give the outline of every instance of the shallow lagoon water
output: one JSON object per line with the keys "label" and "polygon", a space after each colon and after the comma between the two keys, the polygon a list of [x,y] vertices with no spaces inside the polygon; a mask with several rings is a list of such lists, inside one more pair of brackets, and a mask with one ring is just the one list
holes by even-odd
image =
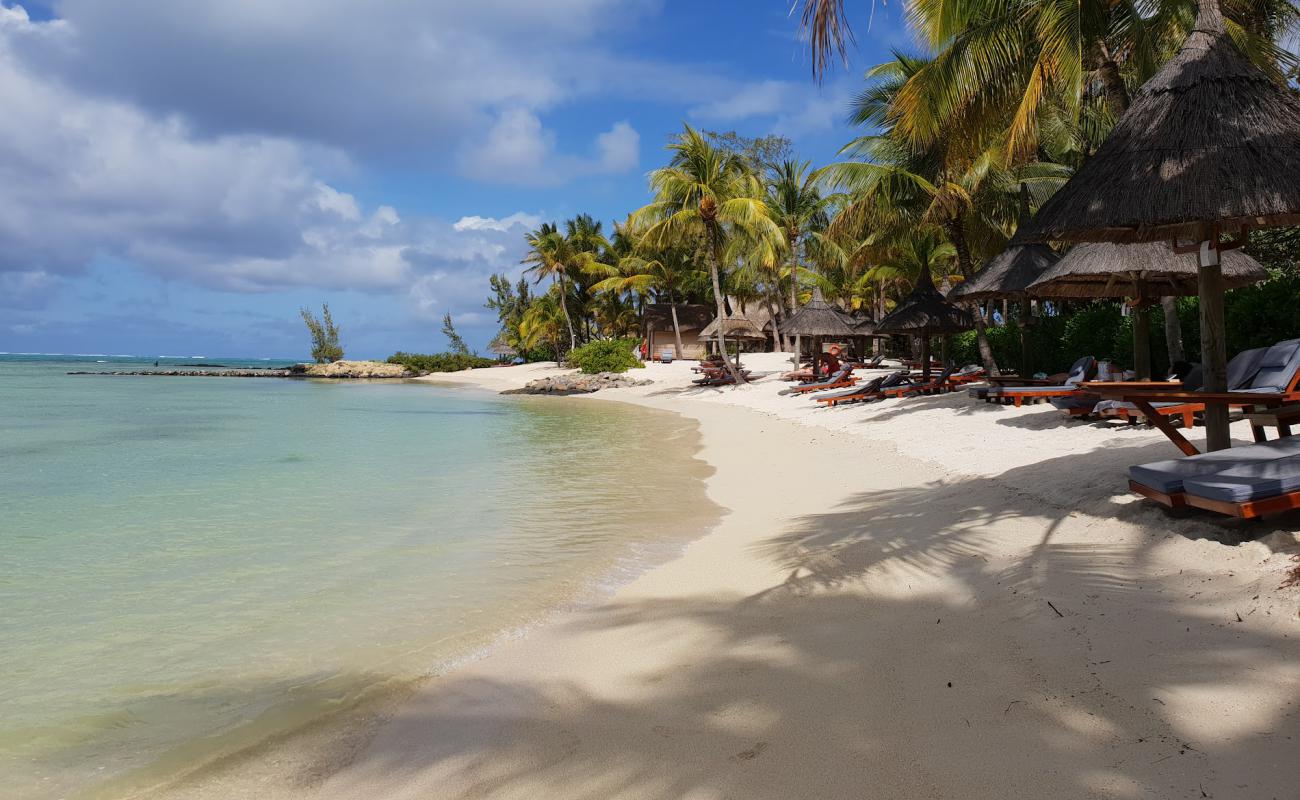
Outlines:
{"label": "shallow lagoon water", "polygon": [[719,510],[705,499],[695,426],[676,416],[617,404],[546,398],[511,398],[409,382],[345,382],[271,379],[69,376],[68,369],[135,369],[142,365],[108,357],[53,361],[0,357],[0,778],[18,797],[58,797],[104,785],[137,786],[316,718],[388,683],[409,680],[481,651],[496,638],[668,556],[715,521]]}

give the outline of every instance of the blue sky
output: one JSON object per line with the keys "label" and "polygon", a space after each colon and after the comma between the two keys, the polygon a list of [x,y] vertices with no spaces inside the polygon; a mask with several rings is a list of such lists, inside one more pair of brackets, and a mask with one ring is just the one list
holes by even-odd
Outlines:
{"label": "blue sky", "polygon": [[296,309],[330,302],[350,357],[383,357],[395,350],[444,350],[438,320],[449,310],[467,339],[481,348],[496,328],[482,304],[491,272],[518,273],[523,233],[535,224],[587,211],[604,220],[620,219],[647,200],[645,174],[663,161],[662,146],[683,123],[752,135],[779,133],[794,139],[799,157],[825,164],[853,134],[842,120],[865,67],[887,59],[890,47],[911,48],[898,3],[851,2],[858,41],[852,64],[816,86],[786,0],[696,3],[668,0],[481,0],[474,2],[311,0],[57,0],[46,2],[0,0],[0,244],[0,351],[303,357],[307,348]]}

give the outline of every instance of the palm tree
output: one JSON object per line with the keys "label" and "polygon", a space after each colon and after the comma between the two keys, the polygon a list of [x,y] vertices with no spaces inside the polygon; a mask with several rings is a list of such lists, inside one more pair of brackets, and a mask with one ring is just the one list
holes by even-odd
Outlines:
{"label": "palm tree", "polygon": [[[764,200],[768,215],[776,224],[781,234],[781,243],[788,261],[788,272],[791,277],[789,314],[793,315],[798,309],[798,272],[800,260],[805,256],[803,248],[806,240],[812,240],[815,246],[823,244],[822,233],[829,223],[832,208],[838,197],[822,195],[810,162],[787,160],[777,164],[770,165],[765,176],[765,191]],[[796,359],[798,345],[796,340]]]}
{"label": "palm tree", "polygon": [[[649,181],[656,200],[634,213],[634,224],[645,225],[645,241],[652,247],[699,245],[703,247],[708,262],[717,315],[720,320],[726,317],[721,281],[723,248],[729,236],[738,231],[775,239],[781,234],[767,215],[760,181],[735,154],[717,148],[687,124],[682,132],[668,146],[671,156],[669,165],[652,171]],[[745,382],[735,363],[723,358],[737,384]],[[717,334],[719,352],[725,354],[724,326],[719,324]]]}
{"label": "palm tree", "polygon": [[550,345],[555,351],[558,357],[562,335],[566,327],[572,337],[572,328],[567,316],[563,309],[563,295],[556,283],[548,292],[534,297],[524,312],[519,325],[519,337],[521,346],[530,351],[544,344]]}
{"label": "palm tree", "polygon": [[[853,196],[832,228],[850,232],[868,228],[905,233],[917,225],[936,225],[953,245],[959,270],[965,279],[974,276],[977,260],[989,258],[1006,245],[1006,233],[1016,216],[1017,185],[1023,183],[1042,200],[1062,184],[1070,171],[1065,166],[1042,162],[1014,163],[1005,144],[1006,133],[973,117],[951,119],[942,135],[922,144],[904,132],[904,126],[918,124],[910,118],[926,115],[928,108],[909,109],[907,119],[900,115],[898,99],[915,82],[924,79],[932,59],[897,54],[894,60],[874,68],[869,74],[871,82],[855,100],[851,119],[861,125],[885,129],[883,133],[859,137],[841,150],[859,159],[831,165],[822,171],[825,178],[847,189]],[[982,313],[975,314],[978,343],[984,368],[994,375],[997,367],[987,337]]]}
{"label": "palm tree", "polygon": [[678,294],[702,274],[694,265],[689,253],[679,247],[649,248],[629,221],[621,225],[617,225],[610,249],[610,255],[622,254],[613,266],[601,263],[592,264],[588,271],[601,279],[590,287],[595,292],[629,296],[640,299],[652,294],[668,299],[675,340],[675,354],[677,359],[682,359],[683,345],[677,311]]}
{"label": "palm tree", "polygon": [[565,275],[572,258],[568,242],[553,223],[543,223],[540,228],[527,234],[526,239],[529,249],[521,263],[531,265],[526,271],[534,273],[539,281],[549,275],[558,287],[559,306],[569,337],[569,349],[576,348],[576,336],[566,301],[567,289],[565,282]]}

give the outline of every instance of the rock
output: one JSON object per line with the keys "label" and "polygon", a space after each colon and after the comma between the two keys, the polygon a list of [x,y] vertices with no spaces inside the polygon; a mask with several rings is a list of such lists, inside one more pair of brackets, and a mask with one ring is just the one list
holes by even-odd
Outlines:
{"label": "rock", "polygon": [[552,376],[532,381],[522,388],[503,391],[502,394],[533,394],[566,395],[590,393],[609,388],[621,388],[646,385],[654,382],[649,380],[638,380],[625,373],[615,373],[605,372],[592,375],[577,373]]}
{"label": "rock", "polygon": [[325,364],[298,364],[291,368],[292,374],[315,377],[361,379],[380,378],[404,378],[414,376],[403,365],[372,361],[352,361],[344,360]]}

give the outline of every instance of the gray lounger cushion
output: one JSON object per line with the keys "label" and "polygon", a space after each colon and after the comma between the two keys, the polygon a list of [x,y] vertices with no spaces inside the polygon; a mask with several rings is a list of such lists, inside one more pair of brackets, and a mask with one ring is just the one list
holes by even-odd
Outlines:
{"label": "gray lounger cushion", "polygon": [[1247,463],[1208,475],[1184,479],[1184,491],[1189,494],[1204,498],[1237,503],[1271,497],[1300,490],[1300,455],[1253,463]]}
{"label": "gray lounger cushion", "polygon": [[1261,359],[1270,348],[1265,347],[1246,350],[1239,353],[1230,360],[1227,366],[1227,379],[1226,384],[1229,390],[1245,389],[1249,386],[1259,369]]}
{"label": "gray lounger cushion", "polygon": [[1129,467],[1129,477],[1136,482],[1166,494],[1182,492],[1185,480],[1214,474],[1224,470],[1249,464],[1265,462],[1300,454],[1300,436],[1297,436],[1174,459]]}
{"label": "gray lounger cushion", "polygon": [[1247,389],[1254,392],[1282,392],[1288,389],[1300,367],[1300,338],[1278,343],[1268,348],[1261,358],[1258,367]]}

